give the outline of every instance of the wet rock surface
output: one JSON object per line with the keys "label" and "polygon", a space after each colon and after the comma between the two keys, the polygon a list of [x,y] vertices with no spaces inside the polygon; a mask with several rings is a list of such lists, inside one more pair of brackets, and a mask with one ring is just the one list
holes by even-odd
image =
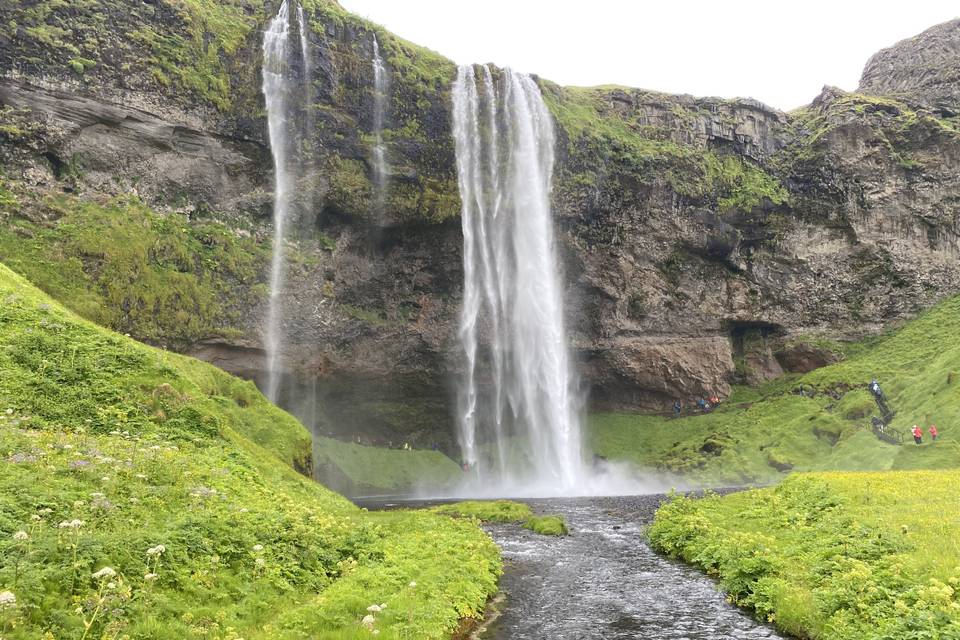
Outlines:
{"label": "wet rock surface", "polygon": [[481,637],[490,640],[513,640],[554,638],[560,640],[624,639],[667,640],[741,640],[782,637],[767,625],[756,622],[748,614],[727,603],[713,581],[696,570],[655,554],[644,541],[642,528],[649,523],[663,495],[608,498],[558,499],[529,502],[538,511],[564,514],[573,534],[564,538],[548,538],[511,525],[500,525],[487,527],[502,549],[506,567],[500,585],[507,598],[500,606],[502,614]]}

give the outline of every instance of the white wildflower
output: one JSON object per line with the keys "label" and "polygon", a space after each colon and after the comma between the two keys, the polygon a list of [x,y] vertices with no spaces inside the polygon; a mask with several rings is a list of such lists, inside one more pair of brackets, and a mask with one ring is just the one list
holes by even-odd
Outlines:
{"label": "white wildflower", "polygon": [[146,480],[148,476],[146,474],[138,473],[139,474],[135,474],[135,476],[137,479]]}
{"label": "white wildflower", "polygon": [[35,521],[39,521],[42,519],[40,515],[36,514],[34,514],[31,516],[31,520]]}
{"label": "white wildflower", "polygon": [[73,502],[73,506],[77,508],[82,507],[86,505],[86,502],[82,500],[78,500]]}
{"label": "white wildflower", "polygon": [[254,552],[259,552],[263,551],[264,548],[262,544],[257,544],[252,547]]}
{"label": "white wildflower", "polygon": [[144,579],[149,582],[156,581],[159,577],[157,573],[156,573],[151,572],[144,575]]}
{"label": "white wildflower", "polygon": [[262,558],[258,557],[257,559],[256,557],[255,563],[258,568],[261,568],[265,567],[265,560]]}
{"label": "white wildflower", "polygon": [[43,514],[48,514],[53,512],[54,511],[50,508],[41,508],[38,513]]}
{"label": "white wildflower", "polygon": [[367,611],[373,613],[377,613],[381,611],[383,609],[379,605],[375,604],[368,606]]}
{"label": "white wildflower", "polygon": [[110,477],[105,477],[107,476],[101,478],[102,483],[103,482],[108,482],[110,481]]}
{"label": "white wildflower", "polygon": [[16,607],[17,600],[14,594],[10,591],[2,591],[0,594],[0,610]]}
{"label": "white wildflower", "polygon": [[117,585],[116,584],[116,583],[111,581],[106,585],[108,589],[115,589]]}
{"label": "white wildflower", "polygon": [[147,549],[146,554],[149,556],[157,556],[161,555],[166,551],[166,547],[162,544],[159,544],[155,546]]}
{"label": "white wildflower", "polygon": [[97,579],[112,578],[116,576],[116,572],[112,567],[107,566],[92,574],[91,578]]}
{"label": "white wildflower", "polygon": [[361,625],[368,627],[372,627],[375,622],[375,616],[367,614],[361,621]]}
{"label": "white wildflower", "polygon": [[385,603],[381,603],[380,606],[381,610],[385,610],[387,608],[387,604]]}
{"label": "white wildflower", "polygon": [[75,519],[73,520],[60,522],[58,526],[59,528],[70,529],[76,529],[82,527],[84,524],[83,520]]}
{"label": "white wildflower", "polygon": [[9,415],[13,414],[13,412],[14,412],[12,408],[7,408],[6,410],[6,414]]}
{"label": "white wildflower", "polygon": [[411,581],[408,585],[408,587],[412,588],[416,588],[417,586],[417,582],[415,581]]}
{"label": "white wildflower", "polygon": [[27,532],[22,530],[19,530],[13,534],[13,539],[17,541],[22,541],[26,540],[30,537]]}

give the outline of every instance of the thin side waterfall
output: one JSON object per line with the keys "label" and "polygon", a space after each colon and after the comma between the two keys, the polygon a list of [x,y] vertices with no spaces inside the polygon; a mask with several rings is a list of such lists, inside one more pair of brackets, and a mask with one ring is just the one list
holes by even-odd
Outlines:
{"label": "thin side waterfall", "polygon": [[483,486],[537,486],[556,493],[572,493],[587,473],[582,459],[578,393],[566,337],[563,300],[549,199],[554,158],[553,124],[536,83],[529,76],[504,69],[496,80],[489,67],[482,67],[479,79],[473,66],[461,66],[453,90],[455,143],[464,243],[464,298],[458,337],[467,363],[459,393],[459,438],[464,459]]}
{"label": "thin side waterfall", "polygon": [[274,168],[274,189],[273,212],[274,229],[270,279],[270,292],[265,341],[268,377],[266,395],[272,401],[276,401],[280,381],[279,360],[282,337],[281,319],[282,312],[280,295],[283,289],[285,265],[283,256],[286,220],[289,213],[293,182],[288,163],[288,123],[290,82],[289,9],[288,0],[284,0],[275,18],[270,21],[264,33],[263,46],[262,90],[264,95],[267,114],[269,139]]}
{"label": "thin side waterfall", "polygon": [[306,115],[305,122],[305,137],[308,138],[312,134],[314,127],[313,108],[312,63],[310,52],[308,36],[309,29],[305,13],[302,5],[298,5],[297,8],[301,56],[303,67],[303,73],[304,99]]}
{"label": "thin side waterfall", "polygon": [[382,224],[386,197],[388,168],[382,134],[385,116],[388,81],[387,71],[379,50],[379,45],[375,34],[373,40],[373,56],[372,61],[374,77],[374,108],[373,113],[374,145],[372,151],[374,186],[373,212],[374,218],[378,224]]}

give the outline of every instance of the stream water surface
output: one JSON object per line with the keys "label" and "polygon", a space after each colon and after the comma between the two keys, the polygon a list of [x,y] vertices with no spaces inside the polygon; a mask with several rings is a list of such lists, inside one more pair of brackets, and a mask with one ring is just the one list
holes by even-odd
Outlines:
{"label": "stream water surface", "polygon": [[782,638],[770,626],[762,624],[728,603],[713,581],[695,569],[667,559],[653,552],[644,541],[643,527],[649,524],[663,496],[637,496],[629,497],[561,499],[526,501],[538,512],[564,514],[573,534],[564,538],[545,538],[514,525],[499,525],[486,527],[502,549],[506,567],[500,585],[506,597],[501,606],[502,615],[491,623],[483,638],[492,640],[549,639],[580,640],[592,639],[711,640]]}
{"label": "stream water surface", "polygon": [[[671,640],[741,640],[784,638],[774,630],[728,603],[713,581],[694,568],[670,560],[652,551],[644,540],[643,528],[650,523],[663,495],[623,497],[525,500],[538,513],[563,513],[573,534],[562,538],[540,536],[515,525],[491,525],[485,527],[502,549],[506,569],[500,583],[504,598],[498,606],[500,613],[479,636],[482,640],[612,640],[616,639]],[[427,506],[379,502],[363,504],[370,507]]]}

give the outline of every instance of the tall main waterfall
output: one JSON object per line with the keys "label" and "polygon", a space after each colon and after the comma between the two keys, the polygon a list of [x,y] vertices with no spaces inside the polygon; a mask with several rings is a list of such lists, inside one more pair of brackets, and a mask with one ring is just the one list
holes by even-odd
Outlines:
{"label": "tall main waterfall", "polygon": [[383,211],[386,201],[386,184],[388,172],[386,154],[382,138],[387,92],[387,75],[386,68],[380,54],[378,42],[374,34],[373,42],[374,103],[373,124],[375,139],[372,153],[373,159],[374,186],[375,192],[373,200],[374,215],[378,224],[382,223]]}
{"label": "tall main waterfall", "polygon": [[459,436],[463,457],[484,484],[538,485],[562,492],[574,488],[586,473],[582,459],[578,395],[566,337],[563,299],[549,202],[554,156],[553,124],[538,87],[531,77],[504,69],[496,81],[489,67],[481,67],[479,79],[473,66],[461,66],[453,89],[454,129],[464,244],[464,299],[458,334],[467,364],[460,390]]}
{"label": "tall main waterfall", "polygon": [[280,381],[279,354],[282,337],[281,319],[282,313],[280,296],[284,281],[284,249],[285,227],[291,204],[293,180],[288,162],[288,123],[291,61],[289,44],[290,26],[288,0],[284,0],[275,18],[269,22],[264,34],[263,48],[262,88],[266,106],[269,138],[274,167],[275,179],[273,209],[274,231],[270,278],[269,305],[265,339],[268,377],[266,395],[272,401],[276,401]]}

